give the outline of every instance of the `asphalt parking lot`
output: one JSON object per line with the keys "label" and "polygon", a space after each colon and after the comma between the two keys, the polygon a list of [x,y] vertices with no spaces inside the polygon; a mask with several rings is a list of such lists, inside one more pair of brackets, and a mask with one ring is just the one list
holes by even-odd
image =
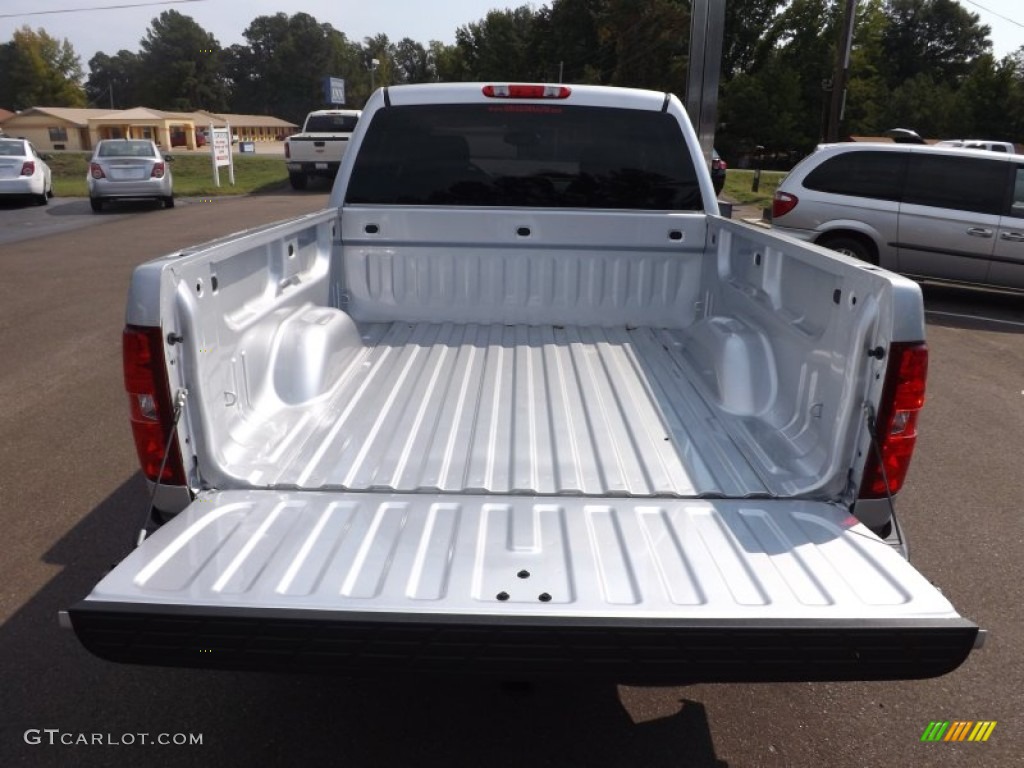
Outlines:
{"label": "asphalt parking lot", "polygon": [[[120,339],[128,278],[134,265],[179,248],[251,226],[315,210],[326,203],[326,191],[224,198],[164,210],[143,205],[96,217],[85,200],[57,200],[42,208],[0,207],[0,531],[0,766],[96,765],[589,766],[1007,766],[1024,764],[1024,609],[1021,598],[1024,543],[1024,299],[1019,295],[934,286],[925,287],[931,355],[928,397],[917,454],[898,506],[915,566],[942,588],[960,611],[991,632],[988,644],[951,675],[927,681],[825,684],[701,685],[671,688],[544,683],[529,687],[446,679],[371,680],[115,666],[91,657],[56,621],[57,611],[82,598],[108,568],[128,551],[147,501],[128,427],[121,380]],[[919,736],[932,720],[996,720],[998,725],[987,743],[922,743]],[[201,735],[202,745],[127,745],[124,734]],[[102,734],[109,743],[59,744],[61,735]],[[58,743],[48,744],[46,728],[58,732]]]}

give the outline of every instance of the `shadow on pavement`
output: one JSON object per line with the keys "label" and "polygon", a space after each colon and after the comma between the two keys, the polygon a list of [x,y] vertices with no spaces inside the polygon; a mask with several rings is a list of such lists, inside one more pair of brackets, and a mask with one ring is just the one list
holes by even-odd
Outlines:
{"label": "shadow on pavement", "polygon": [[[77,642],[72,632],[58,628],[56,613],[83,598],[116,560],[127,553],[147,500],[144,482],[137,473],[97,506],[44,555],[45,562],[61,567],[60,572],[0,627],[0,688],[4,701],[0,709],[0,765],[161,765],[189,765],[500,766],[625,766],[727,768],[725,761],[717,760],[704,705],[684,699],[677,713],[642,723],[632,721],[614,685],[545,682],[533,687],[509,687],[486,681],[413,677],[383,680],[205,671],[114,665],[90,656]],[[141,732],[155,740],[158,734],[202,734],[202,745],[139,745]],[[77,740],[79,733],[125,743],[130,733],[134,745],[61,745],[60,738]],[[37,728],[42,744],[26,744],[25,732]],[[46,729],[58,729],[57,743],[49,745]]]}
{"label": "shadow on pavement", "polygon": [[937,283],[921,283],[928,324],[966,330],[979,330],[1018,334],[1024,333],[1024,293]]}

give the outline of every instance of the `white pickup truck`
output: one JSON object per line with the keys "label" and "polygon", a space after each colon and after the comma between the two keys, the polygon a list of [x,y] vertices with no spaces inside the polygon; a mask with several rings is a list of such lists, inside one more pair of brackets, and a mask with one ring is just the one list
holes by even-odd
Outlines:
{"label": "white pickup truck", "polygon": [[520,676],[581,675],[630,682],[887,679],[935,677],[957,668],[979,641],[979,629],[908,563],[891,504],[911,461],[927,368],[922,297],[915,283],[879,268],[721,217],[696,136],[678,99],[667,93],[583,86],[437,84],[380,89],[369,100],[325,210],[170,254],[134,270],[124,338],[125,378],[138,453],[163,523],[64,616],[90,652],[118,662],[201,667],[384,672],[416,670]]}
{"label": "white pickup truck", "polygon": [[359,110],[316,110],[307,115],[301,132],[286,138],[284,147],[286,164],[292,189],[305,189],[310,176],[334,178],[337,173],[354,129],[361,114]]}

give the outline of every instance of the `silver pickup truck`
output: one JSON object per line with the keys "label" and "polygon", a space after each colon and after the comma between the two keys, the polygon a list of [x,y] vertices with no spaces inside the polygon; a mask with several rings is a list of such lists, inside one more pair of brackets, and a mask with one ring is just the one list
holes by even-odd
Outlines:
{"label": "silver pickup truck", "polygon": [[134,270],[124,340],[125,380],[139,457],[153,492],[157,527],[67,615],[82,644],[105,660],[143,664],[288,670],[485,673],[509,676],[583,675],[627,682],[889,679],[941,676],[964,662],[980,634],[907,560],[892,506],[913,452],[927,369],[922,294],[910,280],[831,252],[721,217],[696,137],[679,101],[671,94],[601,87],[497,84],[432,85],[383,88],[372,95],[347,151],[327,209],[168,255]]}

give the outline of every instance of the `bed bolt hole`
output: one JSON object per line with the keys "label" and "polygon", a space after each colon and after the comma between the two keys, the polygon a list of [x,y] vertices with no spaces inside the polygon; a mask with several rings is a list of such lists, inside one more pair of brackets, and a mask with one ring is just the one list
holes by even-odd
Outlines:
{"label": "bed bolt hole", "polygon": [[496,596],[497,600],[502,601],[507,601],[510,597],[507,592],[501,591]]}
{"label": "bed bolt hole", "polygon": [[531,574],[528,570],[522,569],[517,574],[518,578],[525,579],[529,578]]}
{"label": "bed bolt hole", "polygon": [[762,256],[760,252],[756,253],[755,254],[754,260],[755,266],[761,266],[762,260]]}
{"label": "bed bolt hole", "polygon": [[211,288],[212,292],[217,293],[219,284],[217,278],[215,275],[211,277]]}
{"label": "bed bolt hole", "polygon": [[669,233],[669,239],[675,241],[681,241],[683,238],[683,233],[679,230],[671,230]]}
{"label": "bed bolt hole", "polygon": [[198,296],[203,296],[203,285],[201,280],[197,280],[195,287],[196,292]]}
{"label": "bed bolt hole", "polygon": [[835,305],[839,305],[841,301],[842,290],[836,288],[833,293],[832,299]]}
{"label": "bed bolt hole", "polygon": [[531,234],[531,228],[523,226],[516,229],[516,231],[518,236],[523,237],[529,237]]}
{"label": "bed bolt hole", "polygon": [[549,593],[544,592],[540,594],[538,599],[542,602],[547,602],[551,601],[552,597]]}
{"label": "bed bolt hole", "polygon": [[856,306],[857,302],[857,297],[852,295],[851,296],[850,301],[851,307]]}
{"label": "bed bolt hole", "polygon": [[289,258],[293,258],[295,254],[295,251],[294,244],[289,244],[288,247],[288,254]]}
{"label": "bed bolt hole", "polygon": [[364,228],[365,233],[370,234],[375,234],[379,233],[379,226],[376,224],[367,224]]}

